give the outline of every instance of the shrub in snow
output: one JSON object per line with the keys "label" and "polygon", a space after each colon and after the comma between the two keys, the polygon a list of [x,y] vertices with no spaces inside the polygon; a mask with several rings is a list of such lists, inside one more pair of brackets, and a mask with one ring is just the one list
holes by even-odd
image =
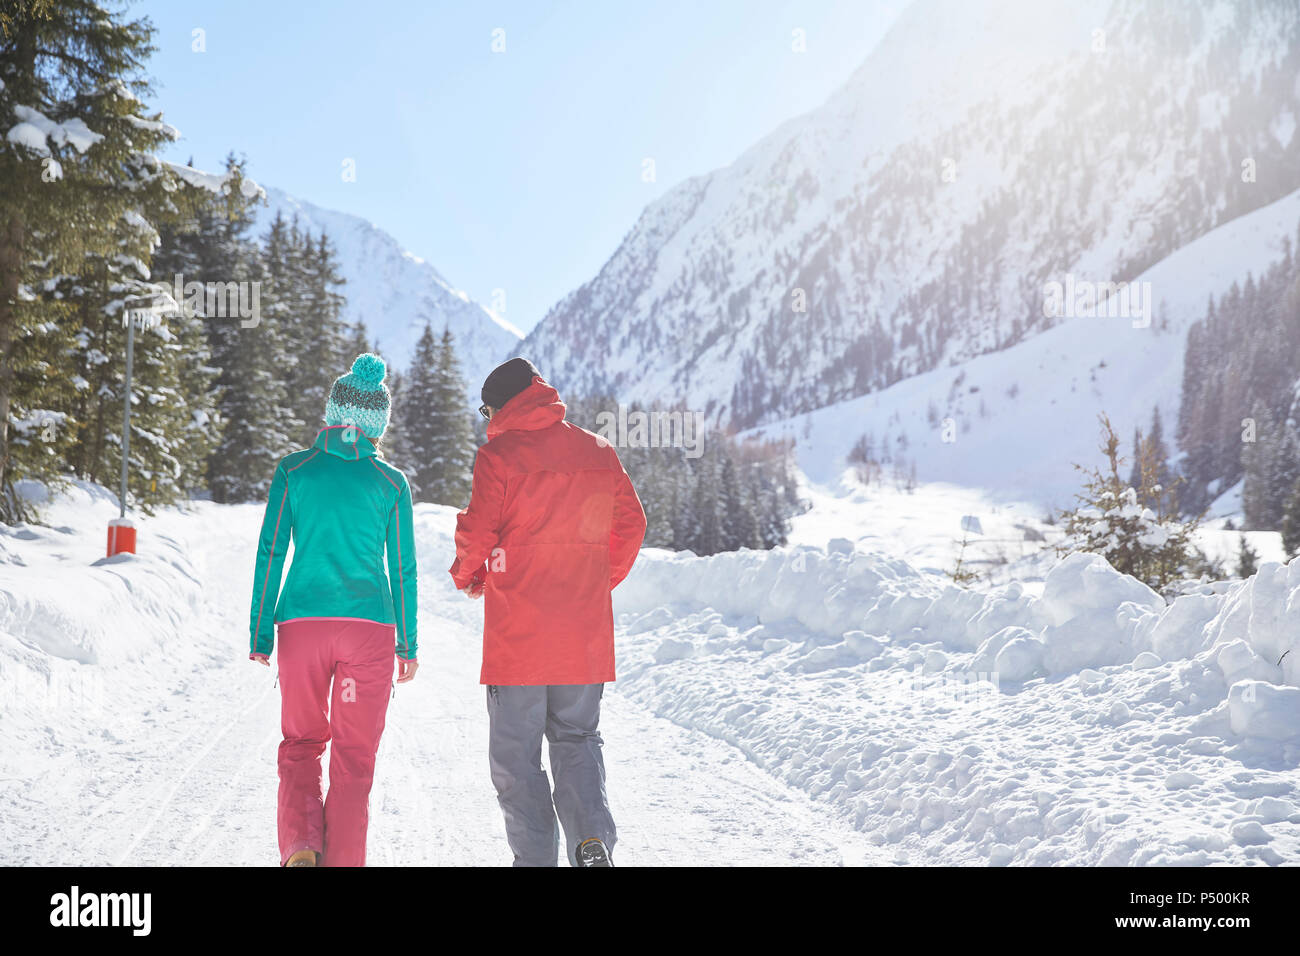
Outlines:
{"label": "shrub in snow", "polygon": [[1181,520],[1174,486],[1159,481],[1159,466],[1148,444],[1143,447],[1136,471],[1140,486],[1134,487],[1120,477],[1123,458],[1118,454],[1119,440],[1108,418],[1102,414],[1102,450],[1107,462],[1103,469],[1075,465],[1086,476],[1076,509],[1062,513],[1066,538],[1058,548],[1058,553],[1086,552],[1102,555],[1116,570],[1132,576],[1158,590],[1168,590],[1176,581],[1208,574],[1215,570],[1204,554],[1191,542],[1200,519]]}
{"label": "shrub in snow", "polygon": [[[1281,529],[1282,533],[1282,543],[1286,555],[1290,558],[1300,555],[1300,479],[1297,479],[1284,505]],[[1243,534],[1243,548],[1245,547]]]}

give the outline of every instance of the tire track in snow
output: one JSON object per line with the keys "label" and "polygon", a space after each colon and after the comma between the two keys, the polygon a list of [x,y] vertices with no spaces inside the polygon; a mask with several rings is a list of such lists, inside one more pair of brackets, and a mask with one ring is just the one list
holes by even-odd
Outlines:
{"label": "tire track in snow", "polygon": [[[176,864],[184,864],[196,844],[208,831],[214,822],[223,819],[223,811],[234,804],[243,784],[246,774],[255,761],[264,760],[267,753],[275,754],[281,736],[279,726],[273,725],[256,747],[247,750],[233,775],[227,778],[222,786],[222,795],[216,807],[199,818],[192,830],[190,836],[176,854]],[[210,840],[192,861],[192,865],[202,865],[218,844],[216,840]]]}
{"label": "tire track in snow", "polygon": [[135,838],[124,852],[114,861],[113,865],[122,866],[162,817],[176,796],[191,777],[195,768],[210,755],[227,736],[232,728],[246,716],[261,705],[274,687],[270,686],[265,690],[222,728],[186,765],[182,770],[171,775],[164,799],[155,809],[142,829],[137,832]]}
{"label": "tire track in snow", "polygon": [[[176,692],[185,708],[183,718],[194,726],[163,753],[149,753],[150,763],[161,775],[144,796],[130,780],[111,799],[111,804],[92,815],[115,810],[128,816],[148,813],[146,820],[125,826],[132,839],[113,861],[117,866],[138,855],[179,796],[193,807],[188,814],[177,811],[180,821],[170,823],[160,839],[163,847],[139,861],[165,866],[188,863],[185,855],[209,827],[194,824],[192,818],[215,820],[218,839],[225,825],[218,813],[236,800],[228,800],[220,789],[212,791],[215,807],[201,788],[195,771],[236,763],[241,775],[249,767],[251,754],[243,742],[250,738],[245,735],[230,736],[232,730],[255,713],[264,713],[271,722],[262,744],[278,735],[277,681],[265,682],[266,672],[252,672],[234,648],[230,661],[217,654],[218,666],[191,672],[184,686],[187,693]],[[186,549],[205,594],[202,615],[182,630],[194,640],[220,648],[233,642],[230,637],[246,631],[247,625],[227,597],[238,592],[238,572],[244,571],[249,547],[240,534],[233,534],[220,513],[207,512],[191,516],[169,515],[173,522],[182,521],[185,533],[174,538],[191,546]],[[253,695],[228,706],[232,684]],[[106,828],[97,848],[121,833],[122,824]],[[254,509],[240,509],[247,525],[256,528]],[[205,550],[192,547],[195,540],[218,546]],[[169,838],[172,833],[183,833],[180,846]],[[220,526],[217,530],[203,527],[210,521]],[[204,742],[196,753],[193,748],[198,741]],[[209,843],[203,853],[210,853],[213,844]],[[130,809],[119,810],[124,801]]]}

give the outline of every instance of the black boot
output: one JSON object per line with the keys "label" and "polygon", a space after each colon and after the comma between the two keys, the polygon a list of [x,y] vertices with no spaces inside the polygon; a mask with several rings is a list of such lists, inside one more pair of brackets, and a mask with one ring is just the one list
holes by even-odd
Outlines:
{"label": "black boot", "polygon": [[601,839],[592,838],[582,842],[576,851],[577,867],[609,867],[613,866],[608,850]]}

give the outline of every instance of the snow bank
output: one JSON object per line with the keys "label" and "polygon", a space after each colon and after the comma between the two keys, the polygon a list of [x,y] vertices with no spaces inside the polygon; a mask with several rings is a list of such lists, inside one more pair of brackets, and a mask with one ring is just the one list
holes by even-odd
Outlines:
{"label": "snow bank", "polygon": [[[1300,762],[1300,564],[1265,564],[1253,579],[1168,602],[1096,555],[1073,554],[1050,569],[1039,597],[1014,584],[985,593],[964,590],[900,561],[845,549],[840,542],[826,549],[797,548],[696,557],[647,549],[616,595],[620,688],[657,714],[729,741],[771,773],[837,807],[876,843],[895,846],[899,861],[1002,864],[1087,863],[1112,865],[1280,862],[1282,846],[1300,849],[1295,768]],[[1253,800],[1279,797],[1290,809],[1263,820]]]}
{"label": "snow bank", "polygon": [[[1015,636],[1031,638],[1042,646],[1034,651],[1021,642],[1007,656],[1023,671],[1029,654],[1050,674],[1071,674],[1083,668],[1124,664],[1151,647],[1148,634],[1165,605],[1162,598],[1143,584],[1117,572],[1099,555],[1074,554],[1057,564],[1047,577],[1042,596],[1035,598],[1014,582],[986,594],[961,588],[914,569],[904,561],[842,549],[824,550],[804,547],[763,552],[745,551],[702,558],[647,548],[630,577],[616,593],[616,610],[625,615],[669,615],[664,603],[710,608],[729,614],[754,616],[759,624],[793,624],[822,638],[840,640],[847,632],[862,632],[882,642],[906,637],[941,644],[945,650],[974,652],[987,661]],[[638,619],[628,626],[645,630]],[[1024,635],[1008,635],[1016,627]]]}
{"label": "snow bank", "polygon": [[1009,646],[1005,659],[1021,683],[1029,670],[1060,677],[1092,668],[1132,665],[1141,655],[1156,660],[1204,656],[1217,662],[1226,678],[1251,677],[1300,686],[1300,639],[1300,563],[1263,565],[1257,575],[1218,594],[1190,594],[1168,603],[1144,583],[1115,571],[1101,555],[1075,553],[1058,562],[1047,575],[1041,596],[1034,597],[1014,582],[985,593],[960,588],[898,560],[846,550],[842,545],[831,551],[808,547],[727,553],[704,558],[647,548],[625,583],[616,591],[616,608],[633,634],[652,630],[687,608],[708,608],[728,615],[751,616],[761,625],[793,625],[821,641],[846,639],[847,634],[863,634],[879,644],[907,640],[938,643],[946,651],[973,652],[977,661],[991,664]]}
{"label": "snow bank", "polygon": [[17,680],[11,669],[31,659],[29,651],[42,652],[52,658],[87,665],[114,665],[168,652],[184,619],[199,605],[201,592],[191,564],[177,541],[163,535],[142,538],[138,555],[124,554],[104,558],[106,527],[118,512],[113,498],[94,486],[79,484],[50,504],[45,516],[54,526],[32,525],[0,526],[0,640],[8,652],[0,657],[0,670]]}
{"label": "snow bank", "polygon": [[862,627],[863,617],[881,602],[894,609],[893,623],[930,604],[941,593],[933,578],[924,577],[902,560],[802,547],[793,550],[743,551],[698,558],[688,553],[645,549],[632,574],[615,593],[618,610],[628,612],[651,610],[668,599],[678,603],[707,605],[727,613],[752,614],[762,623],[791,621],[818,633],[838,635],[846,630]]}

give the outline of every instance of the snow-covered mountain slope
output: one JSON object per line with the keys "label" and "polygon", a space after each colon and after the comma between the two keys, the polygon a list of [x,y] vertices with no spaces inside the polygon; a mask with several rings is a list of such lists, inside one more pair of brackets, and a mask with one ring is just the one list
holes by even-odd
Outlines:
{"label": "snow-covered mountain slope", "polygon": [[363,319],[372,338],[377,340],[386,357],[405,368],[427,320],[439,334],[446,325],[453,332],[464,371],[474,394],[485,375],[518,345],[523,333],[452,286],[432,264],[403,249],[393,237],[371,222],[350,214],[323,209],[275,188],[267,188],[267,205],[257,207],[256,235],[262,235],[278,213],[290,220],[296,216],[301,226],[314,234],[324,230],[336,246],[347,302],[345,317],[351,323]]}
{"label": "snow-covered mountain slope", "polygon": [[1126,445],[1135,427],[1148,428],[1153,407],[1159,406],[1167,435],[1177,420],[1187,327],[1204,315],[1207,300],[1278,259],[1300,221],[1300,191],[1208,232],[1142,273],[1136,282],[1149,283],[1153,306],[1151,327],[1136,328],[1130,317],[1075,317],[1009,348],[908,378],[883,390],[744,433],[793,439],[801,466],[813,482],[833,487],[839,482],[850,449],[863,434],[872,436],[877,456],[885,452],[914,466],[921,482],[943,482],[990,491],[999,500],[1032,502],[1045,507],[1070,505],[1080,482],[1073,464],[1098,464],[1099,413],[1106,412]]}
{"label": "snow-covered mountain slope", "polygon": [[881,388],[908,376],[1019,342],[1055,324],[1044,312],[1044,284],[1073,276],[1093,283],[1131,279],[1198,235],[1300,188],[1300,82],[1300,4],[1156,0],[915,0],[848,83],[820,109],[783,125],[724,169],[684,182],[649,206],[598,275],[555,305],[525,341],[524,349],[562,389],[613,393],[626,400],[683,401],[716,421],[745,426],[777,419]]}

